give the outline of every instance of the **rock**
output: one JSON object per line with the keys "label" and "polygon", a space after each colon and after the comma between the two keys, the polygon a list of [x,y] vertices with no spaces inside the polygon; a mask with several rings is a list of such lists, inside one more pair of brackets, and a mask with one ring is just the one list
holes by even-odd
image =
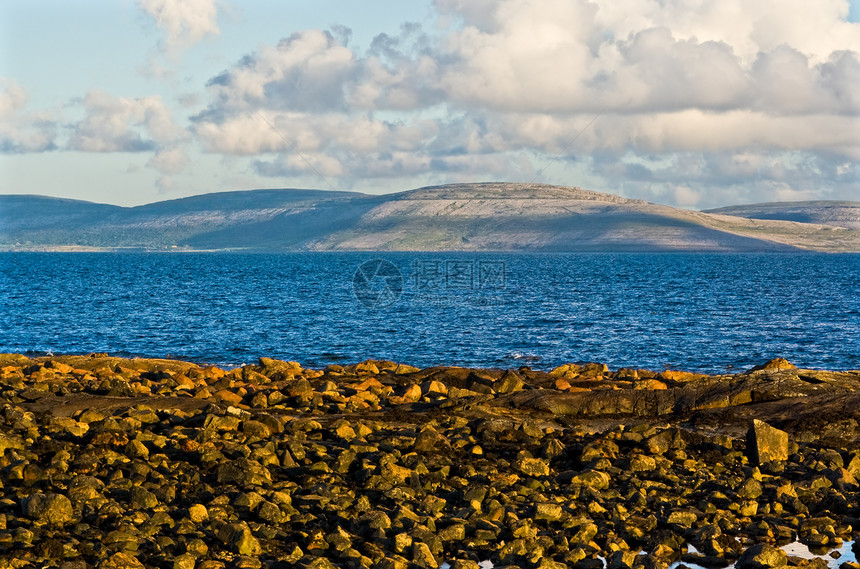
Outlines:
{"label": "rock", "polygon": [[632,569],[634,565],[634,561],[636,560],[636,554],[628,551],[614,551],[607,559],[607,569]]}
{"label": "rock", "polygon": [[549,375],[553,377],[563,378],[567,379],[572,378],[579,374],[581,366],[574,364],[564,364],[550,371]]}
{"label": "rock", "polygon": [[218,532],[218,537],[230,550],[241,555],[259,555],[262,551],[259,541],[255,537],[246,523],[234,523],[223,526]]}
{"label": "rock", "polygon": [[698,519],[698,515],[694,512],[687,510],[678,510],[671,513],[668,518],[667,523],[691,529]]}
{"label": "rock", "polygon": [[637,454],[631,457],[629,461],[629,467],[632,472],[646,472],[656,470],[656,461],[653,457]]}
{"label": "rock", "polygon": [[772,372],[796,369],[796,366],[792,364],[783,358],[775,358],[763,364],[754,367],[748,370],[746,373],[752,373],[761,371]]}
{"label": "rock", "polygon": [[522,457],[513,464],[514,468],[523,474],[534,478],[548,476],[550,472],[549,464],[545,460],[534,458]]}
{"label": "rock", "polygon": [[380,372],[378,366],[369,360],[355,365],[355,375],[378,375]]}
{"label": "rock", "polygon": [[767,544],[757,544],[747,549],[741,556],[736,563],[737,569],[765,569],[781,567],[787,565],[787,552]]}
{"label": "rock", "polygon": [[[0,369],[0,432],[0,565],[88,569],[109,564],[184,569],[256,569],[269,566],[367,569],[451,566],[474,569],[481,560],[536,569],[569,566],[626,569],[666,569],[690,544],[703,554],[683,554],[682,561],[717,566],[736,560],[750,544],[796,540],[836,547],[860,528],[855,506],[860,455],[848,424],[860,402],[860,372],[780,372],[658,379],[656,373],[633,368],[608,374],[602,365],[566,366],[556,372],[447,368],[409,369],[390,362],[369,361],[380,373],[357,375],[355,366],[332,367],[324,373],[269,359],[225,373],[180,363],[150,363],[101,357],[60,360],[75,369],[66,375],[38,359]],[[785,461],[748,461],[726,433],[744,432],[750,415],[779,426],[791,435]],[[749,551],[746,566],[762,569],[775,563]],[[236,394],[237,405],[210,398],[222,389]],[[558,392],[561,381],[581,392]],[[798,399],[813,394],[815,406]]]}
{"label": "rock", "polygon": [[0,433],[0,457],[4,454],[7,449],[15,449],[20,450],[24,448],[24,443],[19,438],[5,434],[6,433]]}
{"label": "rock", "polygon": [[71,501],[65,495],[52,493],[37,493],[31,495],[23,501],[23,510],[24,514],[32,519],[50,526],[61,526],[67,524],[73,520],[74,513]]}
{"label": "rock", "polygon": [[649,379],[642,379],[634,381],[634,389],[639,390],[647,390],[651,391],[660,390],[667,390],[668,388],[667,384],[663,382],[656,379],[651,378]]}
{"label": "rock", "polygon": [[674,383],[682,384],[702,379],[706,377],[705,375],[691,372],[674,370],[665,370],[657,375],[658,379]]}
{"label": "rock", "polygon": [[118,552],[105,559],[98,565],[98,569],[143,569],[146,567],[137,558],[128,553],[122,552]]}
{"label": "rock", "polygon": [[594,362],[588,362],[579,367],[578,376],[585,379],[599,379],[610,370],[606,364]]}
{"label": "rock", "polygon": [[372,534],[378,530],[384,532],[390,528],[392,524],[391,520],[388,515],[381,511],[374,511],[363,515],[358,519],[359,533],[366,535]]}
{"label": "rock", "polygon": [[412,384],[407,387],[403,392],[401,397],[404,402],[416,402],[420,400],[422,396],[421,386],[416,384]]}
{"label": "rock", "polygon": [[493,387],[496,392],[500,394],[507,394],[522,390],[524,386],[524,382],[514,371],[507,370],[498,381],[493,384]]}
{"label": "rock", "polygon": [[194,569],[196,565],[196,558],[190,554],[186,553],[178,556],[174,558],[173,565],[173,569]]}
{"label": "rock", "polygon": [[772,427],[766,423],[757,419],[753,419],[746,434],[747,455],[751,463],[755,465],[761,465],[768,462],[777,461],[784,461],[788,459],[789,449],[789,440],[788,433]]}
{"label": "rock", "polygon": [[852,472],[843,468],[837,468],[831,472],[830,478],[834,485],[841,490],[856,490],[858,487],[858,481]]}
{"label": "rock", "polygon": [[160,503],[155,495],[155,494],[141,487],[135,486],[130,491],[130,497],[129,504],[135,509],[147,509],[154,508]]}
{"label": "rock", "polygon": [[194,504],[188,508],[188,516],[190,520],[194,523],[201,523],[207,521],[209,517],[208,511],[205,505],[201,504]]}
{"label": "rock", "polygon": [[564,513],[562,508],[559,504],[553,503],[542,502],[535,505],[535,519],[549,521],[557,521],[561,519]]}
{"label": "rock", "polygon": [[421,542],[415,542],[412,546],[412,561],[415,565],[424,569],[437,569],[439,566],[428,544]]}
{"label": "rock", "polygon": [[748,499],[756,499],[762,495],[762,488],[761,483],[753,478],[749,478],[742,483],[736,490],[737,495],[741,498]]}
{"label": "rock", "polygon": [[254,461],[243,457],[234,461],[222,463],[218,466],[216,475],[218,483],[234,483],[242,485],[261,485],[271,482],[271,475],[267,468]]}
{"label": "rock", "polygon": [[585,486],[598,490],[604,490],[608,488],[611,480],[611,477],[605,472],[593,470],[589,471],[586,471],[574,476],[571,482],[573,484]]}
{"label": "rock", "polygon": [[675,449],[682,449],[686,446],[677,428],[668,428],[646,438],[644,442],[646,447],[651,454],[664,454],[670,450]]}
{"label": "rock", "polygon": [[242,430],[245,435],[249,437],[253,437],[261,439],[268,439],[272,434],[272,430],[268,425],[260,421],[254,420],[245,420],[242,425]]}
{"label": "rock", "polygon": [[415,440],[413,450],[420,453],[424,453],[443,450],[450,447],[450,441],[444,436],[439,433],[435,428],[428,426],[421,430]]}

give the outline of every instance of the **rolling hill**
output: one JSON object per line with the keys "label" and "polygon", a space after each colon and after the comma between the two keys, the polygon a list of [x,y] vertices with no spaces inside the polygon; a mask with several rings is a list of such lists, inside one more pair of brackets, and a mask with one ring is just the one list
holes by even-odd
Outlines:
{"label": "rolling hill", "polygon": [[823,224],[856,229],[860,229],[860,202],[840,201],[801,201],[797,202],[777,202],[725,207],[705,211],[711,213],[729,215],[754,219],[795,221],[807,223]]}
{"label": "rolling hill", "polygon": [[[785,250],[860,251],[860,228],[837,224],[845,215],[826,216],[829,202],[812,202],[807,213],[816,224],[801,220],[805,207],[798,204],[781,204],[798,219],[758,219],[742,208],[723,208],[716,212],[697,212],[570,187],[537,184],[485,183],[438,186],[384,195],[298,189],[242,191],[207,194],[130,208],[40,196],[0,196],[0,250],[54,250],[139,248],[149,250],[305,250],[622,251],[781,251]],[[852,202],[836,202],[843,212]]]}

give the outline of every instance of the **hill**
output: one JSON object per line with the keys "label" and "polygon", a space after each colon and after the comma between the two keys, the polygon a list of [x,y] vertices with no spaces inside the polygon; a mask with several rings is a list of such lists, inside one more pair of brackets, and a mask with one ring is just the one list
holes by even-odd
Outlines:
{"label": "hill", "polygon": [[776,202],[725,207],[709,210],[705,212],[756,219],[775,220],[784,220],[829,225],[856,229],[860,229],[860,202],[842,201],[800,201],[798,202]]}
{"label": "hill", "polygon": [[53,250],[73,248],[140,248],[152,250],[289,250],[638,251],[766,251],[783,250],[860,251],[860,228],[818,223],[690,211],[578,188],[537,184],[485,183],[437,186],[384,195],[297,189],[240,191],[209,194],[129,208],[38,196],[0,196],[0,250]]}

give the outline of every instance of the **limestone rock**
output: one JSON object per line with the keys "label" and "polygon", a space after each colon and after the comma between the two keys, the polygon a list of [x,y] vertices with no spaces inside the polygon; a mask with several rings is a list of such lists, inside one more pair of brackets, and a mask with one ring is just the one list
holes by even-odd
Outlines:
{"label": "limestone rock", "polygon": [[123,552],[119,552],[112,555],[101,562],[98,566],[99,569],[144,569],[144,564],[131,554]]}
{"label": "limestone rock", "polygon": [[259,542],[253,534],[247,524],[243,523],[234,523],[223,526],[218,532],[218,536],[232,552],[242,555],[259,555],[262,551],[261,547]]}
{"label": "limestone rock", "polygon": [[495,391],[500,394],[504,394],[511,393],[522,390],[524,386],[523,380],[514,372],[510,371],[506,371],[502,376],[493,386]]}
{"label": "limestone rock", "polygon": [[784,461],[788,459],[789,449],[789,438],[787,433],[771,426],[764,422],[757,419],[753,419],[748,430],[746,438],[747,450],[747,455],[751,463],[758,465],[774,461]]}
{"label": "limestone rock", "polygon": [[754,367],[747,371],[747,373],[751,373],[761,371],[767,371],[772,372],[796,369],[796,366],[792,364],[783,358],[775,358],[763,364]]}
{"label": "limestone rock", "polygon": [[519,459],[515,462],[514,466],[518,471],[527,476],[534,477],[540,477],[549,475],[550,470],[547,461],[541,459],[524,457]]}
{"label": "limestone rock", "polygon": [[65,495],[52,493],[36,493],[25,499],[23,503],[23,511],[28,517],[51,526],[62,526],[72,521],[74,513],[71,501]]}
{"label": "limestone rock", "polygon": [[782,550],[767,544],[758,544],[747,549],[739,559],[736,564],[737,569],[767,569],[781,567],[787,565],[787,554]]}

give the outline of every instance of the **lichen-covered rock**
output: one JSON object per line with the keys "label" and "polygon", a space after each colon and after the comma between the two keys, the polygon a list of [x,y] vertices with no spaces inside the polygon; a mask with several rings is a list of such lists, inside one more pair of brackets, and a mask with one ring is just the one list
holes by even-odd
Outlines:
{"label": "lichen-covered rock", "polygon": [[766,544],[757,544],[746,550],[736,563],[737,569],[768,569],[782,567],[787,565],[787,556],[786,552],[773,546]]}
{"label": "lichen-covered rock", "polygon": [[72,521],[74,516],[74,513],[71,501],[65,495],[54,493],[35,493],[24,499],[22,506],[23,511],[25,515],[32,519],[50,526],[62,526]]}
{"label": "lichen-covered rock", "polygon": [[217,533],[218,537],[225,545],[229,550],[240,555],[259,555],[262,551],[260,544],[246,523],[231,523],[223,526]]}
{"label": "lichen-covered rock", "polygon": [[550,472],[549,464],[545,460],[536,458],[526,457],[522,457],[515,462],[513,467],[526,476],[537,477],[548,476]]}
{"label": "lichen-covered rock", "polygon": [[746,440],[747,448],[747,455],[751,463],[758,465],[774,461],[786,461],[789,453],[789,438],[788,433],[775,428],[760,420],[753,419],[747,432]]}
{"label": "lichen-covered rock", "polygon": [[787,361],[786,359],[778,357],[760,365],[754,367],[747,371],[747,373],[752,373],[761,371],[772,372],[796,369],[796,366]]}
{"label": "lichen-covered rock", "polygon": [[[7,507],[0,515],[0,565],[86,567],[117,565],[195,569],[259,569],[264,566],[329,567],[436,567],[446,561],[465,569],[489,558],[496,566],[604,568],[603,559],[617,569],[666,569],[690,544],[702,554],[683,553],[685,563],[731,563],[750,543],[791,541],[830,546],[854,538],[860,459],[851,422],[860,419],[860,373],[795,370],[657,380],[657,373],[633,368],[609,374],[603,365],[567,366],[555,374],[530,370],[418,369],[376,360],[365,366],[332,366],[324,372],[272,360],[226,372],[179,362],[147,363],[116,358],[63,357],[59,362],[74,368],[68,374],[42,358],[0,367],[0,499]],[[753,415],[790,433],[785,460],[747,460],[737,439]],[[750,563],[763,567],[780,561],[749,553]],[[234,395],[234,403],[212,395],[225,390]],[[816,406],[804,406],[806,395],[815,395]],[[556,390],[562,380],[577,393]]]}

